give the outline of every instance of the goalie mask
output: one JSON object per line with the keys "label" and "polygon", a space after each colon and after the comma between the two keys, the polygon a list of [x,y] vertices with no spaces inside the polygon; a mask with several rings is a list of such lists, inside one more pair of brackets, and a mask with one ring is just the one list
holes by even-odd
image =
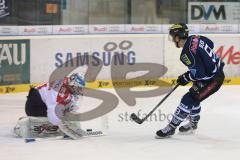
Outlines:
{"label": "goalie mask", "polygon": [[83,78],[79,75],[76,73],[72,74],[69,78],[68,87],[69,88],[71,93],[74,95],[83,95],[83,89],[85,86],[85,82]]}

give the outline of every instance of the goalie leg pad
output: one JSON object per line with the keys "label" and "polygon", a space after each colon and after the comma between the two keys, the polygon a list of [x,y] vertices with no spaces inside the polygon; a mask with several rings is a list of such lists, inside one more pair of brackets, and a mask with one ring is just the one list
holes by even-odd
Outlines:
{"label": "goalie leg pad", "polygon": [[20,137],[26,138],[33,137],[37,137],[41,138],[58,136],[62,136],[63,134],[59,128],[58,126],[54,125],[51,124],[46,117],[33,117],[30,116],[26,117],[20,117],[15,127],[14,128],[14,135]]}

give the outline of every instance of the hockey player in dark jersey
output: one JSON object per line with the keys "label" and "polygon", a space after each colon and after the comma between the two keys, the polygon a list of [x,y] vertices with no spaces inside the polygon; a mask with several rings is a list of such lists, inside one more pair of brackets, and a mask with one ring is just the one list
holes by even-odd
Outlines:
{"label": "hockey player in dark jersey", "polygon": [[188,117],[189,121],[190,122],[184,125],[179,128],[179,132],[183,134],[189,133],[193,133],[197,129],[198,123],[200,119],[200,114],[201,108],[200,103],[214,93],[217,92],[223,83],[225,77],[223,70],[224,64],[215,53],[213,50],[214,44],[211,40],[206,37],[197,35],[193,35],[189,36],[188,27],[184,24],[181,23],[171,26],[169,32],[169,36],[175,44],[177,48],[182,48],[182,51],[180,55],[180,59],[183,64],[188,67],[188,71],[177,78],[177,83],[184,86],[190,82],[194,82],[192,86],[189,90],[182,98],[180,104],[177,108],[172,119],[168,125],[164,128],[156,132],[156,138],[164,138],[169,137],[174,134],[177,127]]}

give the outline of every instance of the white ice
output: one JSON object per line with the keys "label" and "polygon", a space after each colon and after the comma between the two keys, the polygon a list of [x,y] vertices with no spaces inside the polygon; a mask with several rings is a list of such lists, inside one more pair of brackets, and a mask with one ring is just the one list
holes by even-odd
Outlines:
{"label": "white ice", "polygon": [[[53,140],[30,143],[25,143],[23,139],[12,137],[11,130],[19,117],[24,115],[24,108],[25,98],[27,93],[10,94],[6,95],[0,95],[0,160],[74,160],[95,160],[97,159],[110,160],[177,160],[181,159],[188,160],[221,160],[240,159],[240,92],[240,86],[223,86],[221,90],[202,103],[202,107],[201,118],[198,129],[195,135],[179,135],[176,133],[172,138],[166,139],[154,139],[155,132],[163,127],[167,124],[167,119],[164,120],[163,114],[170,116],[178,105],[183,94],[187,92],[188,87],[180,87],[163,103],[155,114],[156,117],[152,117],[152,121],[149,120],[141,125],[133,123],[124,117],[125,114],[129,115],[131,113],[140,111],[141,114],[150,111],[159,101],[164,96],[137,99],[137,103],[135,107],[130,107],[121,100],[117,108],[108,114],[108,122],[109,124],[108,135],[103,137],[97,137],[85,138],[81,140]],[[96,105],[100,103],[88,98],[83,104],[90,106]],[[112,88],[105,91],[110,91],[116,95]],[[160,111],[162,115],[159,115]]]}

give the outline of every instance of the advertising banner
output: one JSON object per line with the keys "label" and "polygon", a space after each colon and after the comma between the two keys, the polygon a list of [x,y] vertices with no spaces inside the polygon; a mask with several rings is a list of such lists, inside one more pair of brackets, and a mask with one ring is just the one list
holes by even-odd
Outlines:
{"label": "advertising banner", "polygon": [[125,26],[126,28],[126,32],[129,33],[162,33],[162,26],[160,25],[127,25]]}
{"label": "advertising banner", "polygon": [[222,25],[218,24],[203,24],[199,25],[200,27],[200,33],[221,33],[225,34],[230,33],[237,33],[238,31],[238,24],[220,24]]}
{"label": "advertising banner", "polygon": [[213,35],[209,37],[215,42],[215,46],[214,49],[215,51],[218,55],[225,63],[224,71],[225,71],[227,77],[239,77],[240,75],[240,36],[235,35],[237,36],[224,35],[220,36],[221,35]]}
{"label": "advertising banner", "polygon": [[19,35],[47,35],[52,34],[52,26],[50,25],[43,25],[41,26],[19,26]]}
{"label": "advertising banner", "polygon": [[88,25],[53,25],[52,28],[52,34],[62,35],[67,34],[87,34],[88,32]]}
{"label": "advertising banner", "polygon": [[188,23],[202,23],[215,24],[219,23],[232,24],[239,24],[240,22],[240,3],[238,2],[189,2],[188,5]]}
{"label": "advertising banner", "polygon": [[[123,24],[111,25],[107,24],[105,25],[50,25],[18,26],[0,26],[0,35],[6,36],[11,35],[27,36],[36,35],[46,36],[47,35],[84,35],[115,34],[168,34],[171,24],[156,25],[143,24],[135,25]],[[217,34],[221,33],[222,34],[233,34],[240,33],[240,23],[232,24],[234,23],[220,24],[205,24],[203,21],[203,24],[188,24],[189,29],[190,33],[195,34],[204,33]]]}
{"label": "advertising banner", "polygon": [[22,84],[29,83],[30,81],[30,41],[28,40],[0,40],[0,85],[15,84]]}
{"label": "advertising banner", "polygon": [[[87,65],[81,65],[82,62],[89,64],[93,64],[100,67],[100,61],[104,62],[96,78],[99,80],[110,80],[111,76],[112,64],[119,65],[119,67],[125,65],[122,60],[126,60],[129,67],[133,66],[139,63],[148,63],[161,64],[167,67],[168,70],[163,77],[168,78],[174,78],[188,70],[179,60],[181,49],[176,48],[173,43],[169,40],[167,35],[154,35],[150,34],[146,35],[137,34],[135,35],[90,35],[59,38],[49,37],[45,39],[31,39],[31,53],[33,53],[31,57],[31,79],[33,83],[36,83],[46,81],[54,70],[63,67],[70,67],[74,66],[74,62],[70,60],[77,57],[78,69],[86,70]],[[213,40],[215,45],[214,50],[223,60],[226,64],[224,69],[227,77],[240,77],[240,37],[237,35],[213,35],[207,34],[206,36]],[[147,71],[139,71],[127,74],[129,78],[133,78],[135,76],[143,75]],[[118,53],[127,57],[113,56]],[[89,56],[93,56],[93,59],[90,59]],[[68,63],[64,62],[68,61]]]}
{"label": "advertising banner", "polygon": [[110,33],[125,33],[125,25],[89,25],[89,33],[94,34]]}
{"label": "advertising banner", "polygon": [[[59,38],[49,37],[45,39],[32,39],[31,42],[31,81],[36,83],[41,82],[47,81],[54,70],[64,67],[75,67],[76,64],[78,69],[86,69],[86,65],[91,65],[95,67],[101,67],[100,71],[97,75],[97,79],[107,80],[111,79],[111,71],[117,67],[117,69],[125,66],[129,69],[140,63],[146,63],[163,64],[163,58],[164,40],[163,35],[147,35],[149,36],[141,35],[87,35],[83,36],[75,36]],[[134,72],[127,74],[127,77],[130,78],[136,77],[142,75],[147,72],[142,66],[143,71]],[[77,58],[77,64],[71,59]]]}
{"label": "advertising banner", "polygon": [[[150,34],[133,34],[131,35],[95,35],[73,36],[48,36],[39,38],[35,37],[31,37],[31,47],[29,41],[30,40],[1,40],[0,49],[0,68],[1,66],[0,76],[1,84],[25,83],[29,81],[29,65],[31,65],[31,82],[36,83],[48,81],[49,78],[55,70],[64,67],[74,67],[85,74],[87,66],[91,65],[97,67],[101,67],[96,77],[97,80],[111,80],[112,70],[126,66],[130,73],[126,74],[129,79],[143,75],[147,72],[146,69],[131,72],[131,67],[137,66],[139,63],[158,64],[163,65],[167,68],[167,72],[161,78],[174,78],[188,70],[180,61],[179,57],[181,50],[175,47],[166,34],[160,34],[156,35]],[[227,77],[240,77],[240,35],[208,34],[206,36],[213,40],[214,44],[214,50],[225,63],[226,64],[224,69]],[[72,58],[77,60],[76,65]],[[31,64],[28,62],[30,57]],[[31,50],[31,57],[29,55]]]}

